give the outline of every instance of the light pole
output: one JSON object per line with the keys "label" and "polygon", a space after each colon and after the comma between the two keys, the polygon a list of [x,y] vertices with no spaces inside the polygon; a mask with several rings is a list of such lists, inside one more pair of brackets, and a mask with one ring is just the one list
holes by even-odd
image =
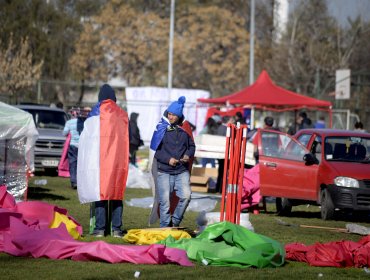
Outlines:
{"label": "light pole", "polygon": [[173,46],[174,28],[174,24],[175,4],[175,0],[171,0],[171,6],[170,21],[170,25],[169,44],[169,53],[168,72],[168,88],[171,92],[172,88],[172,78],[173,58]]}
{"label": "light pole", "polygon": [[[254,82],[254,43],[255,23],[255,0],[251,0],[251,5],[250,10],[251,8],[250,15],[250,53],[249,72],[249,85],[252,85]],[[250,122],[252,130],[254,127],[254,106],[252,106],[251,111],[251,120]]]}
{"label": "light pole", "polygon": [[251,5],[250,10],[251,8],[250,21],[250,56],[249,75],[249,84],[252,85],[254,81],[254,44],[255,24],[255,0],[251,0]]}

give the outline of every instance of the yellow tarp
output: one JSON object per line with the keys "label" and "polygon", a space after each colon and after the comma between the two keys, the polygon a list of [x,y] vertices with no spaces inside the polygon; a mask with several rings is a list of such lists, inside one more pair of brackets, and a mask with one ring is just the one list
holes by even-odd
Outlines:
{"label": "yellow tarp", "polygon": [[189,235],[186,231],[174,229],[168,228],[170,229],[133,229],[129,230],[125,236],[123,238],[126,242],[141,245],[148,245],[157,243],[157,242],[165,239],[169,236],[171,236],[175,239],[178,240],[184,238],[191,238],[190,233]]}
{"label": "yellow tarp", "polygon": [[50,228],[58,228],[61,223],[63,223],[65,224],[69,234],[76,240],[80,238],[80,235],[77,230],[77,225],[65,215],[59,213],[55,211],[54,219],[50,226]]}

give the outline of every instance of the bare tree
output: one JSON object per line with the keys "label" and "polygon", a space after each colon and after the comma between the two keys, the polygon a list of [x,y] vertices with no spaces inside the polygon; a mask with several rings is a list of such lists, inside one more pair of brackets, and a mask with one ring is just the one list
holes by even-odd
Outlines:
{"label": "bare tree", "polygon": [[[85,24],[85,30],[82,34],[76,46],[76,52],[70,61],[71,67],[80,79],[100,81],[117,76],[125,79],[130,86],[142,86],[146,85],[165,86],[167,81],[168,49],[168,18],[161,18],[153,12],[139,13],[130,6],[117,2],[113,2],[105,7],[100,15],[93,18]],[[248,34],[245,29],[245,20],[227,10],[212,6],[206,7],[188,7],[178,12],[176,16],[176,22],[174,48],[174,87],[199,88],[209,90],[216,96],[224,95],[242,88],[247,84],[248,66]]]}
{"label": "bare tree", "polygon": [[40,78],[43,61],[37,63],[33,62],[33,56],[29,45],[28,38],[21,39],[20,47],[13,43],[13,39],[11,37],[6,50],[0,50],[0,91],[4,94],[10,93],[17,103],[18,99],[17,91],[28,88],[37,83],[37,80]]}
{"label": "bare tree", "polygon": [[349,67],[349,62],[361,33],[361,22],[354,22],[349,29],[343,29],[334,18],[329,15],[325,1],[315,0],[303,0],[290,15],[287,30],[281,41],[273,45],[273,55],[271,60],[267,62],[267,67],[275,80],[279,81],[280,84],[288,88],[310,96],[319,98],[324,97],[323,92],[334,86],[333,82],[336,69]]}

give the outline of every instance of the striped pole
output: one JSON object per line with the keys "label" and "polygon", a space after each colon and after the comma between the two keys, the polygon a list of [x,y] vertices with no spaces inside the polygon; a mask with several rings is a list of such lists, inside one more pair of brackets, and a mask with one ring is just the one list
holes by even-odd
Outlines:
{"label": "striped pole", "polygon": [[230,140],[231,132],[231,127],[229,126],[227,127],[226,138],[226,142],[224,162],[224,171],[222,185],[222,196],[221,203],[220,216],[220,220],[221,222],[224,221],[225,217],[225,199],[226,193],[227,179],[227,175],[229,155]]}
{"label": "striped pole", "polygon": [[226,202],[226,219],[227,221],[231,221],[231,213],[232,201],[231,196],[233,185],[233,180],[232,182],[234,167],[234,159],[235,139],[235,126],[230,124],[229,124],[231,131],[231,136],[229,150],[230,157],[229,162],[229,166],[227,174],[227,179],[228,185],[227,183]]}
{"label": "striped pole", "polygon": [[243,186],[244,170],[245,155],[246,149],[247,131],[247,127],[248,126],[244,125],[240,127],[243,131],[241,145],[242,148],[240,160],[240,171],[238,183],[238,198],[237,209],[236,224],[240,224],[241,203],[242,197]]}

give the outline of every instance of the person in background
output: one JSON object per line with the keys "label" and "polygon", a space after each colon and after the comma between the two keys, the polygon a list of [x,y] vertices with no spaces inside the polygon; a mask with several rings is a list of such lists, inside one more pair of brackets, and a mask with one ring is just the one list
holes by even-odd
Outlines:
{"label": "person in background", "polygon": [[226,136],[227,127],[229,123],[234,125],[235,121],[234,117],[227,116],[223,116],[222,119],[222,123],[218,126],[217,131],[217,135],[224,136]]}
{"label": "person in background", "polygon": [[80,135],[83,129],[84,123],[86,116],[79,114],[79,109],[71,110],[72,119],[67,121],[63,130],[63,135],[66,136],[69,134],[71,135],[67,156],[69,165],[70,181],[72,189],[77,189],[77,163],[78,151],[79,141]]}
{"label": "person in background", "polygon": [[[190,178],[189,165],[191,160],[194,156],[195,150],[195,145],[193,139],[181,125],[184,121],[183,110],[186,99],[183,95],[176,101],[172,102],[163,115],[162,119],[158,124],[151,140],[150,148],[155,151],[154,157],[156,161],[155,175],[156,183],[156,196],[159,201],[160,223],[160,227],[178,227],[182,220],[191,198]],[[172,193],[175,193],[178,198],[178,202],[172,215],[170,212],[170,206],[173,198]]]}
{"label": "person in background", "polygon": [[216,122],[217,126],[220,126],[222,124],[222,120],[221,116],[217,113],[211,116],[211,118]]}
{"label": "person in background", "polygon": [[366,132],[363,127],[363,125],[361,121],[359,121],[355,123],[354,126],[355,130],[361,132]]}
{"label": "person in background", "polygon": [[[218,173],[215,191],[217,193],[221,193],[222,191],[223,178],[224,170],[224,166],[225,160],[223,157],[222,159],[218,159]],[[223,116],[222,120],[222,124],[220,125],[219,126],[217,130],[217,135],[224,136],[226,136],[227,131],[227,127],[229,123],[232,124],[234,123],[234,118],[229,116]]]}
{"label": "person in background", "polygon": [[[278,147],[279,139],[277,134],[267,133],[262,135],[262,146],[264,150],[264,153],[267,154],[272,155],[271,152],[272,151],[274,152],[278,150]],[[279,128],[273,127],[274,121],[273,117],[267,115],[264,119],[264,129],[274,130],[276,131],[280,131]],[[255,150],[255,155],[257,161],[258,159],[258,155],[256,154],[257,150]],[[256,147],[258,146],[257,139],[256,137],[255,140],[254,144],[257,144]]]}
{"label": "person in background", "polygon": [[82,111],[83,116],[84,116],[86,119],[88,115],[91,111],[91,107],[87,106],[85,106]]}
{"label": "person in background", "polygon": [[64,107],[63,103],[59,101],[60,102],[57,102],[56,106],[57,108],[64,109]]}
{"label": "person in background", "polygon": [[294,135],[296,132],[296,124],[294,120],[292,119],[290,119],[288,123],[287,132],[287,134],[292,135]]}
{"label": "person in background", "polygon": [[[200,135],[205,134],[216,135],[217,133],[218,123],[217,125],[216,121],[211,117],[207,119],[206,125],[199,134]],[[206,167],[209,162],[214,169],[216,165],[215,163],[215,159],[211,158],[202,158],[201,164],[202,162],[202,167]]]}
{"label": "person in background", "polygon": [[236,112],[234,119],[235,117],[235,123],[238,123],[238,121],[241,125],[246,124],[245,120],[241,112]]}
{"label": "person in background", "polygon": [[273,127],[274,121],[273,117],[269,116],[266,116],[264,119],[264,127],[262,128],[267,129],[268,129],[280,131],[279,128],[275,127]]}
{"label": "person in background", "polygon": [[309,128],[311,128],[313,127],[312,120],[309,118],[308,117],[306,112],[300,112],[297,119],[298,126],[298,130]]}
{"label": "person in background", "polygon": [[134,165],[136,165],[136,153],[140,146],[144,145],[143,140],[142,140],[140,135],[140,131],[138,127],[137,121],[139,114],[134,112],[133,111],[130,115],[129,127],[130,131],[130,143],[129,147],[130,157],[130,163]]}
{"label": "person in background", "polygon": [[326,127],[325,120],[324,116],[320,116],[319,118],[314,125],[314,128],[321,129],[325,128]]}

